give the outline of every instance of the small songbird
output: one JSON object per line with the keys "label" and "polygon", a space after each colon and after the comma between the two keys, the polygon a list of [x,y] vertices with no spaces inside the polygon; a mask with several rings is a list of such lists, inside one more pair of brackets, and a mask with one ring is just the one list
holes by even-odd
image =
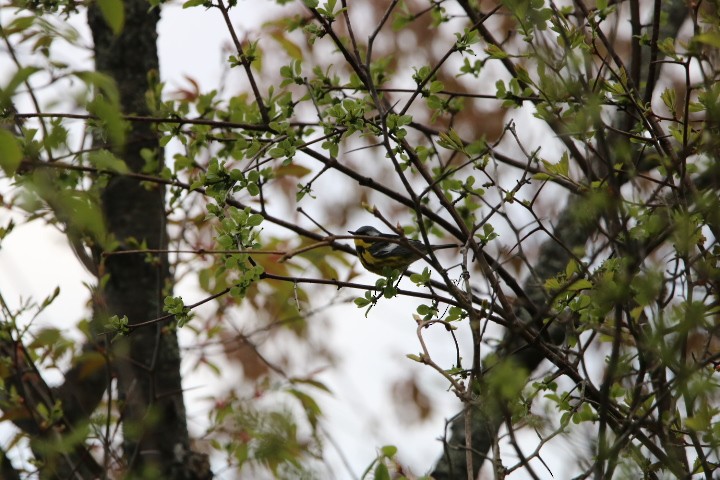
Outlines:
{"label": "small songbird", "polygon": [[[369,271],[382,276],[384,268],[404,270],[411,264],[421,258],[420,254],[402,243],[400,235],[382,233],[372,226],[363,226],[355,231],[349,231],[350,234],[363,238],[354,238],[357,255],[362,265]],[[428,249],[424,243],[417,240],[408,239],[404,241],[422,253],[427,253]],[[436,245],[429,247],[433,250],[456,247],[456,244],[447,244],[443,245]],[[363,237],[374,237],[372,239]]]}

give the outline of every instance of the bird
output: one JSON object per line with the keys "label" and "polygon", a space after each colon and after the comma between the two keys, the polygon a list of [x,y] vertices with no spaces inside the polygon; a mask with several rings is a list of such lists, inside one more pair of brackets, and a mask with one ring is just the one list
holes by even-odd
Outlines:
{"label": "bird", "polygon": [[[383,233],[371,226],[363,226],[354,231],[347,232],[355,236],[354,241],[357,255],[364,268],[373,273],[383,275],[386,268],[390,270],[399,269],[404,270],[428,252],[428,248],[422,241],[407,239],[399,235]],[[456,243],[430,246],[431,250],[457,247]]]}

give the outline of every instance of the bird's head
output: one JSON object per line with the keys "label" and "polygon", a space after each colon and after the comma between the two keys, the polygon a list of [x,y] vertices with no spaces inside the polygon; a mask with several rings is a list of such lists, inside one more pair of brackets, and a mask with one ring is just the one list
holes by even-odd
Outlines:
{"label": "bird's head", "polygon": [[355,231],[349,231],[347,232],[354,235],[363,236],[382,236],[381,232],[375,228],[371,226],[363,226]]}

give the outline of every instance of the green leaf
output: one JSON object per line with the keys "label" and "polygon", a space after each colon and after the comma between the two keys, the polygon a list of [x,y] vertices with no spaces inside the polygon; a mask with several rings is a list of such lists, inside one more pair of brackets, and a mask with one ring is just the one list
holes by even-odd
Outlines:
{"label": "green leaf", "polygon": [[430,272],[429,268],[425,267],[422,273],[420,274],[415,273],[410,276],[411,281],[417,285],[421,286],[429,284],[430,280]]}
{"label": "green leaf", "polygon": [[669,108],[672,113],[674,113],[676,108],[676,92],[674,88],[667,88],[662,92],[661,97],[665,105]]}
{"label": "green leaf", "polygon": [[95,166],[99,171],[109,171],[124,174],[130,171],[125,162],[107,150],[102,149],[98,151],[89,153],[88,158],[89,162]]}
{"label": "green leaf", "polygon": [[572,419],[575,424],[578,424],[582,422],[593,421],[597,420],[597,416],[588,403],[584,403],[573,416]]}
{"label": "green leaf", "polygon": [[461,152],[465,151],[464,143],[455,130],[451,128],[447,133],[441,131],[439,134],[438,146],[439,145],[444,148]]}
{"label": "green leaf", "polygon": [[259,195],[260,191],[260,190],[257,184],[252,182],[247,185],[248,192],[251,196],[255,196]]}
{"label": "green leaf", "polygon": [[716,48],[720,48],[720,32],[714,31],[710,31],[694,36],[691,41],[702,43]]}
{"label": "green leaf", "polygon": [[183,4],[182,8],[184,9],[203,5],[205,4],[207,0],[189,0],[184,3]]}
{"label": "green leaf", "polygon": [[252,226],[258,226],[263,222],[264,218],[261,214],[251,214],[247,221],[247,225]]}
{"label": "green leaf", "polygon": [[18,141],[9,131],[0,128],[0,166],[5,172],[7,176],[13,176],[21,162],[23,156]]}
{"label": "green leaf", "polygon": [[301,178],[307,175],[313,171],[306,167],[292,163],[287,164],[279,166],[274,172],[275,177],[289,176]]}
{"label": "green leaf", "polygon": [[312,386],[320,390],[324,391],[328,393],[332,393],[332,391],[323,383],[317,380],[312,379],[308,378],[292,378],[288,380],[293,384],[304,384]]}
{"label": "green leaf", "polygon": [[290,57],[296,60],[302,60],[302,51],[300,47],[294,42],[287,38],[284,31],[280,30],[274,31],[271,35],[272,37],[282,48]]}
{"label": "green leaf", "polygon": [[88,103],[87,108],[90,113],[98,116],[100,125],[104,130],[109,140],[117,146],[123,145],[125,141],[128,126],[122,117],[119,92],[113,78],[99,72],[89,71],[74,72],[75,76],[93,88],[96,93]]}
{"label": "green leaf", "polygon": [[35,67],[23,67],[18,70],[4,87],[0,87],[0,106],[2,106],[10,104],[13,95],[18,87],[28,80],[30,76],[41,70]]}
{"label": "green leaf", "polygon": [[279,158],[285,156],[286,153],[284,149],[276,147],[271,149],[268,153],[272,158]]}
{"label": "green leaf", "polygon": [[396,455],[398,450],[396,446],[392,445],[388,445],[381,447],[380,451],[383,456],[388,458],[392,458]]}
{"label": "green leaf", "polygon": [[589,280],[585,279],[578,279],[569,285],[567,288],[568,291],[578,291],[592,288],[593,284]]}
{"label": "green leaf", "polygon": [[311,425],[315,428],[317,424],[318,419],[322,413],[321,409],[315,400],[309,395],[299,390],[290,388],[288,392],[296,398],[301,404]]}
{"label": "green leaf", "polygon": [[6,36],[8,35],[24,31],[32,25],[37,17],[31,15],[31,16],[20,17],[16,17],[8,26],[4,28]]}
{"label": "green leaf", "polygon": [[61,339],[61,331],[56,328],[52,328],[44,328],[40,330],[35,334],[35,339],[27,346],[30,348],[51,347],[55,344]]}
{"label": "green leaf", "polygon": [[371,303],[372,303],[371,300],[361,297],[359,297],[354,299],[354,303],[357,307],[361,308],[366,306]]}
{"label": "green leaf", "polygon": [[60,293],[60,287],[56,286],[52,294],[45,298],[41,304],[41,308],[44,308],[48,306],[57,298]]}
{"label": "green leaf", "polygon": [[500,398],[508,400],[518,398],[527,380],[527,371],[515,361],[511,359],[506,359],[494,364],[487,376],[486,380],[491,392]]}
{"label": "green leaf", "polygon": [[557,278],[550,278],[546,280],[544,284],[544,288],[550,292],[554,292],[557,291],[561,288],[561,284]]}
{"label": "green leaf", "polygon": [[569,156],[567,152],[563,152],[560,160],[556,165],[548,161],[543,159],[542,162],[545,168],[550,174],[557,175],[563,177],[568,178],[569,174]]}
{"label": "green leaf", "polygon": [[499,47],[491,43],[484,51],[492,58],[497,59],[503,59],[508,58],[509,55]]}
{"label": "green leaf", "polygon": [[389,471],[386,465],[382,463],[379,463],[376,467],[374,473],[374,479],[377,480],[390,480],[390,476]]}
{"label": "green leaf", "polygon": [[578,271],[578,263],[573,259],[571,259],[568,263],[565,270],[565,275],[566,277],[570,277],[575,273]]}
{"label": "green leaf", "polygon": [[443,90],[444,86],[443,82],[436,80],[432,82],[431,83],[429,89],[431,93],[437,93]]}
{"label": "green leaf", "polygon": [[108,321],[105,327],[121,335],[125,335],[129,333],[129,321],[127,316],[119,317],[117,315],[113,315]]}
{"label": "green leaf", "polygon": [[124,6],[122,0],[98,0],[98,5],[105,21],[117,37],[121,33],[123,28],[125,19]]}

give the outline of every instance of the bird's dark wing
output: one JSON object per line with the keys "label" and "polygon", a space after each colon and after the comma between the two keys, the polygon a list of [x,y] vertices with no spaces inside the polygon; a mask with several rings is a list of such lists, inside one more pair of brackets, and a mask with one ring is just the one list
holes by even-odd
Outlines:
{"label": "bird's dark wing", "polygon": [[[405,246],[398,243],[387,241],[375,241],[369,249],[370,253],[377,258],[387,258],[393,256],[399,256],[419,258],[417,252]],[[421,252],[425,252],[426,250],[425,246],[422,242],[415,240],[408,240],[409,245],[410,244]],[[397,236],[389,234],[382,234],[382,236],[386,238],[397,239]]]}
{"label": "bird's dark wing", "polygon": [[398,250],[401,246],[395,243],[384,241],[375,241],[368,249],[372,256],[380,259],[401,254],[406,249]]}

